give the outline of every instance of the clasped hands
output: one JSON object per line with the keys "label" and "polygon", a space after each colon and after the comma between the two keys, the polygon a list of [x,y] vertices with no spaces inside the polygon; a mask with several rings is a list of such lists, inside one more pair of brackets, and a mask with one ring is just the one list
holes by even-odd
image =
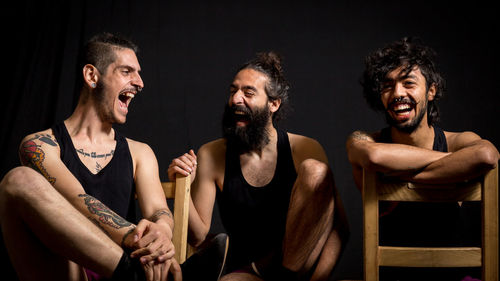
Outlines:
{"label": "clasped hands", "polygon": [[172,231],[169,225],[165,223],[153,222],[146,219],[142,219],[133,230],[126,235],[123,240],[123,247],[133,250],[129,257],[134,258],[138,258],[145,272],[147,280],[167,280],[167,276],[169,271],[173,272],[173,276],[180,276],[180,267],[177,261],[173,257],[175,253],[175,248],[171,241]]}

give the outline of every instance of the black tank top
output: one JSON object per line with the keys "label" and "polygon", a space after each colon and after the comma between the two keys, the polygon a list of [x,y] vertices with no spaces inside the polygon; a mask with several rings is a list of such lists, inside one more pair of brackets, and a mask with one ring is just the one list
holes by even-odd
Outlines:
{"label": "black tank top", "polygon": [[135,222],[136,215],[134,193],[135,195],[135,185],[133,175],[133,163],[126,139],[115,130],[116,147],[111,160],[99,173],[93,174],[81,161],[78,156],[70,136],[63,122],[60,122],[52,127],[53,133],[60,147],[60,158],[66,166],[82,185],[86,193],[96,198],[119,215],[131,222]]}
{"label": "black tank top", "polygon": [[[436,203],[412,202],[399,202],[395,208],[387,215],[380,217],[380,244],[394,246],[418,246],[422,247],[429,246],[457,246],[462,244],[462,235],[460,229],[460,207],[456,202]],[[443,152],[448,152],[446,137],[442,129],[434,126],[434,137],[433,150]],[[392,143],[391,132],[390,128],[384,128],[381,132],[381,142],[388,143]],[[380,207],[383,208],[385,202],[380,202]]]}
{"label": "black tank top", "polygon": [[224,182],[222,192],[217,187],[217,200],[220,211],[221,220],[230,238],[230,243],[228,257],[228,270],[235,270],[265,256],[272,251],[281,252],[281,246],[285,230],[286,218],[292,189],[297,176],[287,133],[281,130],[277,130],[278,139],[277,148],[278,153],[275,173],[270,183],[262,187],[254,187],[247,183],[241,171],[239,154],[228,143],[226,153]]}

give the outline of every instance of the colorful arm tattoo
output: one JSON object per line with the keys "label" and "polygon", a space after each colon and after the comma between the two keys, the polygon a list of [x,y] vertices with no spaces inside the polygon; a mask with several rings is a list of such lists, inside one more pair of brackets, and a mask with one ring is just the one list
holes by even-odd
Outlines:
{"label": "colorful arm tattoo", "polygon": [[57,143],[52,139],[50,135],[36,135],[32,138],[22,143],[19,151],[19,155],[22,165],[30,167],[37,171],[41,174],[53,185],[55,184],[56,178],[50,176],[43,165],[43,162],[45,158],[45,153],[40,146],[33,141],[37,139],[43,142],[52,146],[57,146]]}
{"label": "colorful arm tattoo", "polygon": [[107,225],[116,229],[118,229],[132,225],[132,224],[121,217],[114,212],[98,200],[95,198],[87,194],[81,194],[77,196],[84,198],[84,202],[91,214],[95,214],[97,217],[99,222]]}

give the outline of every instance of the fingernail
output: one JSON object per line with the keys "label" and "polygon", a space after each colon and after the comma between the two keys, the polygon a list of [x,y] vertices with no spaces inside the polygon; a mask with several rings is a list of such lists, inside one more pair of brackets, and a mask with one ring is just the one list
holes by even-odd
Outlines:
{"label": "fingernail", "polygon": [[145,264],[146,262],[146,258],[142,258],[140,259],[141,263]]}

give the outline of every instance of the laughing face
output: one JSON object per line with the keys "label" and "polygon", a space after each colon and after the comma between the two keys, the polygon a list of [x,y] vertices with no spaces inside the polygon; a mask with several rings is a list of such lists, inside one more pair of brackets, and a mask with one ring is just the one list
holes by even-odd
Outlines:
{"label": "laughing face", "polygon": [[416,129],[423,124],[427,124],[427,104],[434,99],[435,88],[433,84],[427,89],[425,78],[418,67],[414,67],[408,72],[401,67],[388,73],[381,92],[381,96],[382,102],[385,108],[386,118],[389,124],[402,132],[411,133]]}
{"label": "laughing face", "polygon": [[101,76],[97,83],[96,93],[99,98],[100,113],[102,120],[112,123],[125,123],[129,105],[131,101],[135,96],[144,86],[143,82],[139,74],[140,68],[137,58],[133,50],[129,49],[115,49],[116,60],[108,66],[105,74]]}
{"label": "laughing face", "polygon": [[269,100],[265,90],[266,83],[268,82],[268,77],[264,74],[258,71],[251,69],[242,69],[236,76],[230,86],[230,98],[224,112],[223,121],[223,129],[224,137],[230,141],[235,142],[242,152],[246,152],[252,150],[257,150],[269,142],[269,127],[272,126],[271,115],[279,108],[279,104]]}

